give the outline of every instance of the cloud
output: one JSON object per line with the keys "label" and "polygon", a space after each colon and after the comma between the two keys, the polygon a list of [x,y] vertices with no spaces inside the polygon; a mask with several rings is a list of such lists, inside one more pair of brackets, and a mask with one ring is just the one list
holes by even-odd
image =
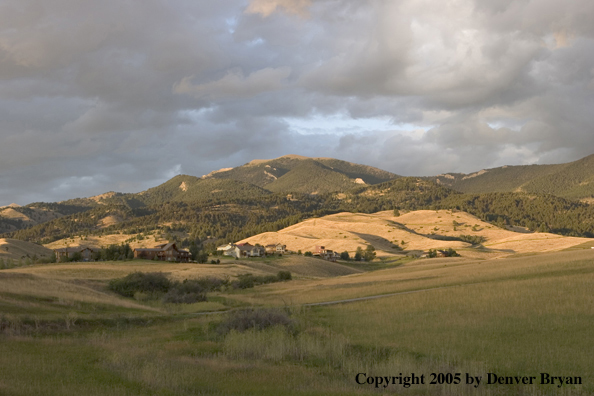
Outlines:
{"label": "cloud", "polygon": [[[591,116],[594,101],[594,3],[588,0],[459,0],[451,3],[426,0],[330,0],[176,1],[52,1],[51,7],[41,0],[7,0],[0,3],[0,205],[95,195],[109,190],[140,191],[167,180],[172,171],[201,175],[218,168],[241,165],[255,158],[273,158],[285,154],[329,156],[376,166],[401,174],[418,175],[457,171],[468,172],[499,165],[571,161],[592,153],[594,122]],[[371,120],[382,120],[381,128]]]}
{"label": "cloud", "polygon": [[311,4],[311,0],[252,0],[246,10],[247,13],[263,15],[263,17],[267,17],[274,13],[278,9],[282,9],[286,12],[302,16],[308,16],[308,8]]}
{"label": "cloud", "polygon": [[192,82],[193,77],[185,77],[178,83],[174,85],[174,92],[178,94],[189,94],[199,98],[207,98],[213,100],[231,98],[240,98],[251,97],[261,93],[278,90],[282,88],[286,79],[290,76],[292,70],[288,67],[283,67],[279,68],[267,68],[253,72],[246,78],[240,70],[235,70],[228,72],[225,76],[218,80],[202,84],[194,85]]}

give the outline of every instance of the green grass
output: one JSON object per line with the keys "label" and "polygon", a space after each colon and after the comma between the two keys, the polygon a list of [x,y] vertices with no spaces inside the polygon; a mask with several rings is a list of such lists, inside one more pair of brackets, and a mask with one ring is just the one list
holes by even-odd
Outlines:
{"label": "green grass", "polygon": [[[421,260],[400,264],[397,260],[377,263],[390,268],[341,278],[295,281],[213,296],[208,302],[147,311],[135,307],[138,301],[111,296],[109,303],[85,295],[89,289],[74,287],[60,297],[53,282],[30,275],[14,275],[0,279],[5,290],[0,297],[0,394],[15,395],[195,395],[358,395],[363,394],[464,395],[582,395],[594,393],[594,359],[590,358],[594,343],[591,326],[594,321],[594,272],[589,250],[488,261],[452,260]],[[216,329],[225,316],[217,313],[192,316],[194,312],[222,309],[249,304],[284,306],[286,302],[342,296],[348,297],[418,289],[418,292],[347,304],[319,307],[286,307],[298,323],[295,334],[279,328],[222,335]],[[355,376],[361,372],[379,376],[405,374],[455,373],[539,376],[542,371],[557,376],[582,376],[585,385],[574,387],[483,385],[479,387],[420,385],[406,389],[395,385],[382,392],[355,383]],[[453,284],[458,286],[440,289],[436,287]]]}

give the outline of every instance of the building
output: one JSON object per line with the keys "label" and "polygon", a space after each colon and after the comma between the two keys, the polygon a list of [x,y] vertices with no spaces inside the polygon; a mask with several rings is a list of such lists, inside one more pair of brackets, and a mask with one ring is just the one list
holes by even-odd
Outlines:
{"label": "building", "polygon": [[266,255],[267,254],[279,254],[281,255],[286,253],[286,245],[283,245],[279,243],[275,244],[270,244],[265,246]]}
{"label": "building", "polygon": [[134,249],[134,258],[152,260],[183,262],[189,262],[191,258],[190,251],[183,249],[178,249],[175,243],[169,243],[157,245],[153,248],[140,248]]}
{"label": "building", "polygon": [[264,247],[260,246],[254,246],[248,243],[243,243],[235,245],[238,247],[241,253],[241,257],[262,257],[266,255],[266,251]]}
{"label": "building", "polygon": [[77,254],[81,255],[77,258],[83,261],[89,261],[93,260],[93,256],[94,250],[88,247],[78,246],[80,247],[69,247],[65,248],[53,249],[56,257],[56,261],[61,261],[67,259],[71,259],[76,258]]}
{"label": "building", "polygon": [[217,251],[221,251],[223,255],[232,257],[237,258],[241,257],[241,251],[238,247],[238,246],[232,243],[229,243],[229,244],[217,247]]}
{"label": "building", "polygon": [[340,259],[340,254],[329,249],[326,249],[325,246],[316,246],[313,255],[331,261],[336,262],[339,257]]}
{"label": "building", "polygon": [[257,245],[255,246],[248,243],[242,243],[238,244],[230,243],[229,244],[217,247],[217,251],[223,252],[223,255],[229,256],[237,258],[244,257],[262,257],[266,255],[266,251],[264,247]]}

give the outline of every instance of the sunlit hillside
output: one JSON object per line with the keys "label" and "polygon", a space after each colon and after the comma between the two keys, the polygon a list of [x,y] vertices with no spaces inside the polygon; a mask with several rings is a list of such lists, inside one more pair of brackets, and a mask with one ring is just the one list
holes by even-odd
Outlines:
{"label": "sunlit hillside", "polygon": [[48,257],[52,254],[51,250],[33,243],[12,239],[0,239],[0,259],[11,259],[16,260],[37,257],[37,258]]}
{"label": "sunlit hillside", "polygon": [[[359,246],[364,249],[369,245],[373,245],[379,257],[423,252],[429,249],[442,249],[453,248],[466,257],[501,257],[519,253],[553,251],[560,250],[588,242],[594,242],[594,239],[570,237],[547,233],[530,233],[516,228],[520,232],[504,229],[483,221],[465,212],[421,210],[409,212],[395,217],[392,211],[385,211],[372,214],[341,213],[307,220],[276,232],[264,233],[239,241],[265,245],[277,243],[287,244],[287,249],[293,251],[313,251],[317,245],[340,252],[347,251],[352,255]],[[481,243],[464,242],[474,236]]]}

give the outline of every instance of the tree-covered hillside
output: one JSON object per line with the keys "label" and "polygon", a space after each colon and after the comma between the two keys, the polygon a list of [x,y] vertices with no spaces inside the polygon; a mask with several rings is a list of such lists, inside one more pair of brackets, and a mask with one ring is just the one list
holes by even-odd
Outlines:
{"label": "tree-covered hillside", "polygon": [[468,175],[451,173],[427,178],[438,183],[462,192],[471,193],[510,192],[518,191],[530,193],[548,194],[571,199],[581,199],[594,197],[594,154],[577,161],[565,164],[547,165],[507,166],[479,171]]}
{"label": "tree-covered hillside", "polygon": [[[257,161],[227,172],[233,177],[219,177],[219,172],[207,178],[179,175],[161,185],[138,194],[107,193],[96,197],[75,199],[58,203],[34,203],[21,208],[6,209],[13,217],[0,220],[4,237],[44,243],[76,235],[123,233],[128,234],[154,232],[168,227],[187,232],[195,243],[205,239],[223,242],[237,240],[266,231],[274,231],[310,217],[345,211],[371,213],[383,210],[449,209],[466,211],[484,220],[500,225],[516,225],[535,230],[578,236],[594,236],[594,206],[554,195],[550,191],[570,197],[584,196],[589,193],[594,155],[569,164],[544,166],[510,167],[493,169],[465,179],[459,174],[452,179],[441,175],[437,183],[426,178],[400,177],[370,185],[355,182],[358,177],[367,182],[395,175],[372,168],[331,159],[296,158],[289,156],[270,161]],[[447,187],[442,179],[455,180],[451,184],[480,192],[463,193]],[[260,180],[263,173],[267,180],[264,187],[233,178],[243,175],[250,180]],[[55,216],[46,221],[41,221],[40,213]],[[36,221],[19,220],[25,215]],[[491,191],[498,185],[502,191]],[[519,191],[505,192],[512,188]]]}
{"label": "tree-covered hillside", "polygon": [[316,192],[342,191],[346,189],[350,189],[358,178],[367,184],[374,184],[400,177],[398,175],[372,167],[329,158],[311,158],[296,156],[285,156],[272,160],[256,160],[242,166],[225,171],[213,173],[210,177],[220,179],[231,179],[253,184],[275,192],[298,192],[311,193]]}

